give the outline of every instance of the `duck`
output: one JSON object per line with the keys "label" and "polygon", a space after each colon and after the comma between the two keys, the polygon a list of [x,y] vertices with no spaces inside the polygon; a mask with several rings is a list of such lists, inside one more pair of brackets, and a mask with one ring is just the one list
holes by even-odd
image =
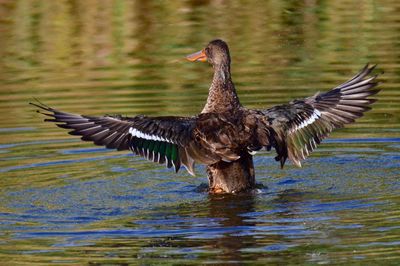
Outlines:
{"label": "duck", "polygon": [[249,109],[241,104],[231,75],[231,58],[227,43],[220,39],[210,41],[205,48],[185,57],[192,62],[207,62],[212,66],[214,73],[205,106],[199,114],[192,116],[153,116],[139,115],[128,117],[117,115],[98,116],[74,114],[53,108],[37,100],[31,104],[38,108],[36,111],[47,117],[43,121],[55,123],[59,127],[69,130],[69,134],[80,136],[83,141],[90,141],[97,145],[102,145],[109,149],[128,150],[152,162],[163,164],[177,172],[183,166],[189,174],[195,175],[195,164],[205,164],[208,181],[208,192],[213,193],[235,193],[252,190],[256,187],[253,157],[255,153],[263,149],[270,151],[274,149],[276,153],[275,159],[282,169],[288,159],[296,166],[301,167],[302,163],[331,132],[353,122],[364,114],[376,100],[369,98],[379,92],[377,79],[378,75],[371,75],[376,65],[367,64],[354,77],[326,92],[318,92],[312,96],[264,109]]}

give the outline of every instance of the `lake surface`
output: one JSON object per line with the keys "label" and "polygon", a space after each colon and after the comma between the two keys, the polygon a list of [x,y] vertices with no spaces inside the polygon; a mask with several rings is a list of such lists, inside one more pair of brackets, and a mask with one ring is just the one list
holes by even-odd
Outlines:
{"label": "lake surface", "polygon": [[[400,2],[395,0],[379,1],[269,1],[255,5],[234,1],[0,1],[0,178],[0,265],[61,264],[73,265],[92,264],[172,264],[316,264],[399,265],[400,259]],[[204,166],[196,166],[197,177],[192,177],[182,169],[178,174],[125,152],[117,152],[83,142],[42,119],[28,103],[35,97],[49,105],[66,111],[91,115],[115,114],[132,115],[193,115],[202,110],[213,71],[208,64],[186,62],[183,56],[199,50],[217,36],[230,43],[233,77],[243,105],[261,109],[331,88],[347,80],[368,62],[379,64],[375,73],[386,72],[380,78],[382,89],[372,110],[355,124],[336,132],[298,169],[289,163],[282,171],[274,160],[274,153],[262,152],[255,157],[256,174],[260,189],[251,194],[212,196],[202,191],[206,180]]]}

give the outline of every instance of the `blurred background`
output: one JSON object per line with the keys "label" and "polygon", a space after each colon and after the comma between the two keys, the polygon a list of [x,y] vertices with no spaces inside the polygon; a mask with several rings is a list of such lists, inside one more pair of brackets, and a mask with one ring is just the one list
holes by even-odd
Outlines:
{"label": "blurred background", "polygon": [[[9,263],[12,259],[20,263],[126,263],[138,260],[145,264],[164,262],[187,264],[191,262],[230,263],[280,262],[305,263],[364,263],[385,258],[388,263],[399,261],[400,217],[399,178],[400,82],[400,2],[395,0],[339,1],[310,0],[228,1],[221,0],[161,1],[88,0],[84,1],[2,0],[0,4],[0,241],[0,263]],[[376,74],[384,72],[380,79],[382,89],[372,110],[355,124],[337,132],[299,169],[289,166],[281,172],[273,159],[274,154],[262,153],[255,158],[258,181],[268,187],[257,194],[240,198],[212,197],[195,189],[206,181],[203,167],[197,167],[198,176],[191,179],[183,169],[178,175],[127,153],[110,151],[80,141],[53,125],[44,123],[29,103],[34,97],[53,107],[70,112],[92,115],[114,114],[131,115],[194,115],[203,108],[213,72],[208,64],[186,62],[183,56],[202,49],[211,39],[221,38],[228,42],[231,50],[233,79],[243,104],[251,108],[265,108],[332,88],[356,74],[366,63],[378,64]]]}
{"label": "blurred background", "polygon": [[399,6],[396,1],[269,1],[252,3],[237,1],[24,1],[2,1],[0,14],[1,40],[0,46],[1,112],[14,115],[1,116],[1,127],[23,127],[37,125],[37,117],[26,103],[36,97],[53,106],[81,113],[101,114],[109,112],[136,114],[194,114],[201,110],[206,98],[212,72],[207,64],[190,64],[184,60],[184,55],[203,48],[211,39],[222,38],[230,44],[233,63],[233,76],[243,103],[252,108],[264,108],[271,105],[286,102],[295,97],[304,97],[337,85],[353,75],[368,62],[379,65],[377,72],[385,71],[383,89],[378,97],[379,101],[367,118],[360,121],[356,127],[368,128],[362,134],[376,134],[375,124],[379,124],[379,135],[393,135],[392,129],[399,129],[399,94],[400,28],[398,20]]}

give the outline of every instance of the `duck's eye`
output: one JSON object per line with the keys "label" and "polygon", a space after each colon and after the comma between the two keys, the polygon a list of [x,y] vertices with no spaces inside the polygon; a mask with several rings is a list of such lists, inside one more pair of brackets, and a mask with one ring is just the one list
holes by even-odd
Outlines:
{"label": "duck's eye", "polygon": [[205,50],[206,54],[210,54],[210,48],[206,47]]}

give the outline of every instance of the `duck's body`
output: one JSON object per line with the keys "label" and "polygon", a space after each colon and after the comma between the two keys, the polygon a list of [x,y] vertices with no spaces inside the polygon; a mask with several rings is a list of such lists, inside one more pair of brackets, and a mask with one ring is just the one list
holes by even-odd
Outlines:
{"label": "duck's body", "polygon": [[205,49],[187,57],[192,61],[207,61],[213,65],[214,75],[205,106],[199,115],[191,117],[155,117],[139,116],[128,118],[117,116],[94,117],[65,113],[41,104],[33,104],[46,111],[45,115],[50,116],[46,121],[56,122],[59,127],[71,129],[71,135],[81,135],[83,140],[92,141],[96,144],[120,150],[128,149],[154,162],[163,163],[177,171],[183,164],[190,174],[194,174],[194,162],[207,164],[207,172],[211,192],[236,192],[254,188],[255,179],[252,155],[263,147],[269,150],[274,147],[278,155],[275,159],[283,166],[288,157],[296,166],[301,166],[300,161],[305,159],[309,154],[333,129],[342,127],[346,124],[352,122],[370,108],[369,105],[375,101],[367,98],[377,93],[379,89],[371,89],[377,85],[375,81],[376,76],[368,77],[373,69],[366,66],[357,76],[326,93],[318,93],[311,97],[263,110],[250,110],[241,105],[231,78],[229,49],[225,42],[219,40],[211,41]]}

